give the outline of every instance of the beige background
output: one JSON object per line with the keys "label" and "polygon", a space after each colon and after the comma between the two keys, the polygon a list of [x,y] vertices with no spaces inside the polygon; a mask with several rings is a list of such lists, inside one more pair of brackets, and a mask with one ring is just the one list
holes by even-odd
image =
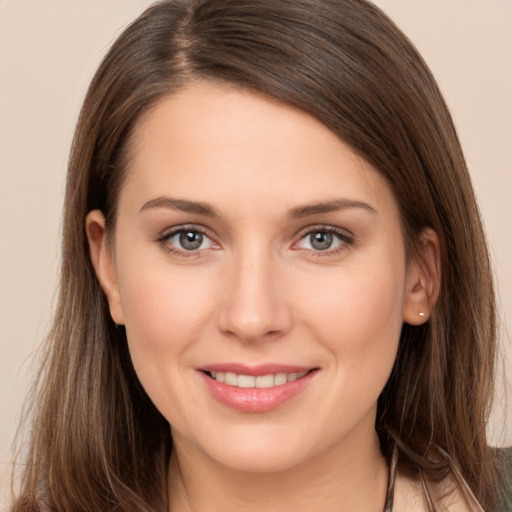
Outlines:
{"label": "beige background", "polygon": [[[0,395],[0,487],[6,483],[11,444],[25,393],[36,366],[32,356],[49,325],[58,263],[59,217],[62,203],[67,155],[74,125],[87,84],[105,51],[123,26],[151,3],[146,0],[46,0],[0,0]],[[488,232],[501,298],[502,319],[512,326],[512,32],[512,0],[375,0],[411,38],[432,68],[452,110],[467,156]],[[492,443],[512,444],[512,427],[506,431],[503,413],[506,407],[501,385],[497,397],[497,408],[490,431]],[[501,338],[504,349],[510,345],[511,338],[504,326]]]}

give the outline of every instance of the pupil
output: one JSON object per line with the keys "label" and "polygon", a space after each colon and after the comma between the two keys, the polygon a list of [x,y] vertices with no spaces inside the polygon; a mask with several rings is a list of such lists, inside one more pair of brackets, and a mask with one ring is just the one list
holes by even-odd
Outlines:
{"label": "pupil", "polygon": [[332,234],[327,232],[315,232],[311,237],[311,244],[314,249],[319,250],[325,250],[329,248],[332,244]]}
{"label": "pupil", "polygon": [[183,248],[187,250],[194,250],[198,249],[201,245],[203,240],[203,236],[201,233],[193,232],[184,232],[180,234],[180,243]]}

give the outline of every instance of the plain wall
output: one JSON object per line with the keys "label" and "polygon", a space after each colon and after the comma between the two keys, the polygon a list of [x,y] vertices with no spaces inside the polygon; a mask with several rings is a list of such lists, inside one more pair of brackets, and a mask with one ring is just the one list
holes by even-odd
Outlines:
{"label": "plain wall", "polygon": [[[104,53],[123,27],[152,2],[141,0],[91,0],[84,2],[65,0],[0,0],[0,334],[0,488],[7,483],[10,449],[26,392],[37,367],[33,355],[49,326],[59,261],[59,232],[67,156],[74,126],[87,85]],[[487,230],[495,266],[503,321],[512,326],[512,33],[512,0],[375,0],[376,4],[391,16],[416,45],[433,70],[451,108],[469,164]],[[507,378],[500,383],[490,438],[493,443],[512,444],[512,428],[505,430],[504,412],[507,408],[502,389],[510,386]],[[503,325],[501,338],[503,350],[508,350],[511,338]],[[512,374],[507,363],[508,377]]]}

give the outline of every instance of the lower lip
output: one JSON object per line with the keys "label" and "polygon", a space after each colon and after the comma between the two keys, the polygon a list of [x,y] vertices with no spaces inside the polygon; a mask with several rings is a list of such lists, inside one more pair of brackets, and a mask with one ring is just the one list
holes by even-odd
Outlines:
{"label": "lower lip", "polygon": [[231,408],[246,412],[266,412],[277,408],[290,400],[306,388],[311,382],[316,371],[312,371],[298,380],[270,388],[242,388],[234,386],[230,386],[216,380],[201,371],[201,374],[210,393],[221,403]]}

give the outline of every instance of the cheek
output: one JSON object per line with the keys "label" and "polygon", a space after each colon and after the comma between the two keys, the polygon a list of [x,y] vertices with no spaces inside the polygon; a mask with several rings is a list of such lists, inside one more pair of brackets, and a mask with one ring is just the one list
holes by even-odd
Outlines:
{"label": "cheek", "polygon": [[388,254],[382,254],[378,259],[342,269],[336,275],[324,280],[321,287],[317,287],[317,292],[303,314],[316,329],[321,342],[329,351],[334,362],[333,367],[338,368],[337,377],[344,389],[358,388],[360,393],[365,386],[376,386],[373,391],[379,394],[388,378],[395,360],[402,324],[402,306],[404,289],[405,269],[404,259]]}
{"label": "cheek", "polygon": [[185,334],[193,332],[212,305],[210,279],[202,279],[201,270],[192,272],[187,268],[172,267],[166,260],[165,254],[151,257],[132,253],[129,258],[118,263],[118,277],[122,306],[125,316],[127,330],[133,331],[134,337],[145,343],[169,345],[170,340],[187,340]]}
{"label": "cheek", "polygon": [[329,392],[325,392],[322,405],[317,407],[318,425],[328,425],[330,434],[322,434],[328,439],[334,439],[342,432],[350,432],[366,417],[373,428],[377,401],[391,373],[396,357],[402,324],[403,274],[389,270],[399,267],[380,265],[367,265],[360,271],[355,268],[339,273],[338,277],[325,280],[322,289],[305,310],[306,323],[327,351],[325,362],[328,374]]}
{"label": "cheek", "polygon": [[[189,420],[191,409],[198,408],[188,400],[183,401],[183,397],[188,397],[193,384],[190,367],[195,344],[204,332],[209,316],[209,310],[214,302],[211,298],[211,290],[197,282],[197,275],[193,277],[174,272],[170,274],[168,269],[154,265],[126,278],[122,292],[123,306],[125,310],[126,330],[130,355],[135,371],[142,386],[155,406],[171,425],[181,431],[188,431],[191,427]],[[191,418],[200,418],[200,411],[196,409]]]}
{"label": "cheek", "polygon": [[128,261],[120,261],[118,267],[119,285],[130,354],[137,374],[143,386],[157,406],[173,401],[168,392],[178,388],[180,384],[176,377],[187,363],[187,355],[211,318],[212,296],[211,280],[203,279],[200,272],[191,273],[170,268],[163,258],[138,258],[132,253]]}
{"label": "cheek", "polygon": [[402,308],[404,284],[404,272],[395,271],[396,265],[387,264],[381,260],[378,265],[361,265],[360,268],[350,267],[332,273],[327,279],[312,284],[307,288],[314,290],[312,299],[310,296],[311,313],[317,318],[323,318],[323,324],[327,330],[331,325],[333,330],[345,335],[351,335],[362,343],[372,341],[364,335],[364,332],[380,331],[384,336],[386,332],[399,332],[402,322]]}

